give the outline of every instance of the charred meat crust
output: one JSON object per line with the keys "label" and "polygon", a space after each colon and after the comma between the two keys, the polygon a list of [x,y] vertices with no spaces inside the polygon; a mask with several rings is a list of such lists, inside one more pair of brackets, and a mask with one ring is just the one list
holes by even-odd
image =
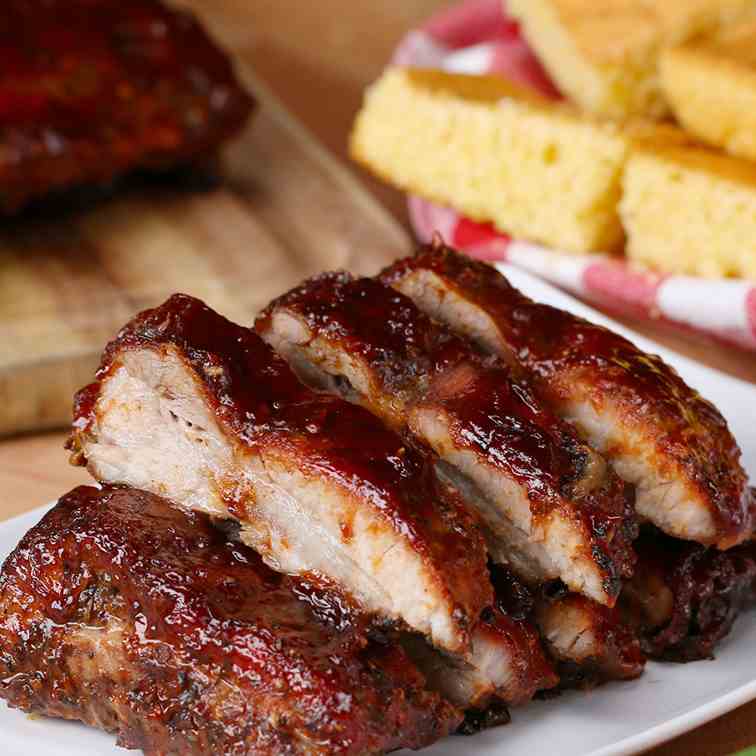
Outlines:
{"label": "charred meat crust", "polygon": [[157,497],[136,490],[80,487],[64,497],[22,541],[5,563],[0,580],[0,694],[12,706],[57,717],[78,719],[118,734],[120,744],[149,753],[378,753],[401,747],[421,747],[448,733],[460,720],[453,709],[423,687],[422,677],[396,644],[369,642],[359,624],[345,623],[337,630],[319,618],[294,593],[313,589],[268,570],[253,551],[227,541],[205,516],[181,513]]}
{"label": "charred meat crust", "polygon": [[[469,631],[493,596],[487,577],[485,547],[477,525],[457,497],[441,485],[434,472],[432,461],[389,431],[367,411],[336,398],[317,394],[302,385],[284,362],[252,330],[235,325],[194,298],[176,294],[163,305],[138,315],[106,349],[96,382],[77,393],[73,431],[69,444],[76,462],[87,464],[82,452],[97,421],[98,403],[103,383],[118,366],[121,355],[128,350],[174,350],[195,376],[209,408],[234,442],[247,449],[284,449],[296,459],[300,472],[306,476],[325,477],[354,496],[363,498],[423,560],[439,590],[454,604],[453,619],[462,638],[469,638]],[[224,492],[229,513],[245,517],[245,501],[236,499],[234,491]]]}
{"label": "charred meat crust", "polygon": [[279,311],[291,312],[303,320],[312,336],[342,345],[345,356],[354,356],[364,361],[370,368],[371,394],[365,403],[388,424],[399,430],[405,429],[407,409],[429,386],[434,377],[448,367],[464,361],[469,348],[450,333],[434,327],[420,315],[411,301],[369,279],[355,279],[347,272],[328,272],[311,278],[289,292],[272,301],[258,318],[256,328],[263,335],[271,329],[273,316]]}
{"label": "charred meat crust", "polygon": [[562,632],[568,637],[573,634],[568,648],[562,648],[559,644],[546,642],[546,646],[550,651],[560,679],[559,689],[582,688],[591,688],[609,681],[635,679],[642,674],[646,661],[639,638],[633,627],[625,621],[618,607],[611,608],[600,605],[586,597],[545,585],[538,593],[535,617],[545,639],[552,633]]}
{"label": "charred meat crust", "polygon": [[500,702],[493,701],[489,706],[478,709],[471,709],[465,712],[464,720],[456,732],[460,735],[469,736],[475,735],[485,730],[508,724],[511,720],[508,708]]}
{"label": "charred meat crust", "polygon": [[[617,607],[609,608],[578,594],[570,593],[559,580],[532,588],[527,587],[504,567],[491,564],[491,576],[496,596],[497,608],[513,621],[521,621],[526,628],[539,627],[539,637],[558,675],[558,689],[590,688],[612,680],[634,679],[642,673],[645,662],[639,639],[633,628],[625,622]],[[540,690],[549,695],[547,686],[542,686]],[[555,637],[560,635],[561,643]]]}
{"label": "charred meat crust", "polygon": [[417,271],[433,271],[443,282],[445,287],[474,304],[492,321],[494,331],[485,347],[527,371],[540,396],[552,404],[570,396],[577,378],[590,387],[587,400],[601,404],[608,394],[620,408],[622,422],[642,427],[666,465],[674,468],[699,495],[710,511],[718,530],[711,542],[723,549],[747,538],[754,527],[756,514],[747,494],[745,474],[740,464],[740,451],[719,411],[684,382],[676,372],[658,357],[644,353],[623,337],[556,308],[534,302],[518,291],[491,266],[469,259],[437,243],[419,250],[416,256],[396,263],[381,274],[381,280],[391,286]]}
{"label": "charred meat crust", "polygon": [[[428,686],[439,692],[453,704],[467,712],[472,720],[482,723],[481,713],[497,706],[518,706],[527,703],[540,691],[554,688],[560,682],[553,666],[541,643],[541,638],[532,617],[532,600],[529,604],[524,598],[531,596],[516,578],[503,570],[492,571],[492,579],[496,578],[496,598],[494,604],[484,611],[473,635],[473,654],[465,661],[434,651],[420,637],[404,635],[402,645],[426,677]],[[492,720],[487,726],[495,726]]]}
{"label": "charred meat crust", "polygon": [[748,542],[724,552],[668,537],[651,526],[646,526],[637,542],[639,560],[635,575],[625,586],[619,606],[629,622],[638,628],[644,650],[651,658],[680,662],[712,658],[715,647],[731,630],[734,622],[744,606],[756,601],[756,543]]}
{"label": "charred meat crust", "polygon": [[631,574],[633,561],[631,542],[636,533],[631,490],[610,471],[599,488],[584,494],[579,483],[593,453],[578,438],[573,429],[540,404],[526,385],[515,380],[510,370],[494,358],[484,356],[421,313],[409,298],[372,279],[353,279],[348,273],[326,273],[310,280],[272,302],[257,321],[258,332],[269,332],[276,312],[292,313],[305,323],[312,337],[343,346],[344,355],[353,355],[369,364],[375,394],[358,400],[397,429],[406,429],[410,413],[425,410],[446,412],[451,417],[454,440],[511,477],[526,491],[535,523],[558,510],[580,528],[591,551],[587,556],[603,572],[604,590],[611,600],[619,594],[621,577]]}
{"label": "charred meat crust", "polygon": [[451,387],[432,383],[429,392],[415,407],[444,411],[449,419],[450,436],[459,447],[472,446],[489,463],[517,480],[526,489],[534,523],[542,521],[558,510],[564,519],[578,524],[590,549],[589,557],[603,573],[603,590],[607,596],[616,597],[620,591],[622,578],[631,575],[634,561],[631,545],[637,531],[633,511],[631,490],[615,476],[610,474],[602,487],[578,495],[575,490],[588,464],[586,449],[567,425],[550,417],[521,384],[505,381],[500,370],[472,371],[463,381],[456,370]]}
{"label": "charred meat crust", "polygon": [[511,572],[500,566],[490,565],[492,584],[494,588],[495,598],[494,606],[483,615],[483,624],[487,623],[495,633],[508,641],[519,660],[519,673],[516,686],[522,693],[518,696],[510,696],[507,702],[512,705],[525,704],[536,692],[553,688],[558,684],[559,679],[551,662],[544,650],[541,636],[533,619],[533,602],[531,593]]}
{"label": "charred meat crust", "polygon": [[3,74],[0,80],[0,147],[5,158],[0,162],[0,212],[12,213],[33,199],[83,184],[107,185],[122,174],[139,169],[158,170],[210,160],[222,142],[236,133],[247,119],[253,102],[236,80],[230,62],[191,16],[148,0],[5,0],[0,7],[0,57],[3,61]]}

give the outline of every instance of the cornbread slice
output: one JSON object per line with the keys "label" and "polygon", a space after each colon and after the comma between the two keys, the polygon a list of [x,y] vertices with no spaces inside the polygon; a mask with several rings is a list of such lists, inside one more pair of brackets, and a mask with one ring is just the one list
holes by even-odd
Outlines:
{"label": "cornbread slice", "polygon": [[756,22],[748,22],[724,33],[717,39],[707,39],[672,48],[662,55],[660,69],[663,90],[678,120],[690,131],[700,138],[737,156],[756,161]]}
{"label": "cornbread slice", "polygon": [[438,71],[392,68],[367,91],[364,107],[357,119],[351,141],[352,157],[395,185],[434,201],[452,206],[476,221],[492,221],[499,230],[516,236],[579,252],[614,249],[622,242],[622,231],[615,208],[619,199],[621,170],[627,154],[627,144],[617,129],[581,120],[565,107],[548,102],[497,77],[455,75]]}
{"label": "cornbread slice", "polygon": [[628,236],[627,254],[630,259],[665,272],[712,277],[732,276],[756,279],[756,165],[701,148],[668,148],[661,149],[642,149],[632,156],[626,168],[621,213]]}
{"label": "cornbread slice", "polygon": [[432,70],[391,68],[367,91],[364,106],[357,118],[351,138],[351,156],[377,174],[405,190],[443,204],[450,205],[476,221],[491,221],[498,229],[513,236],[576,252],[612,251],[624,240],[617,209],[620,197],[621,175],[630,149],[636,140],[655,139],[678,142],[685,137],[677,129],[638,124],[623,130],[614,124],[582,116],[570,106],[541,98],[498,77],[458,75]]}
{"label": "cornbread slice", "polygon": [[713,33],[729,24],[742,19],[756,10],[756,0],[507,0],[507,11],[520,21],[525,36],[561,90],[575,102],[592,112],[620,119],[641,115],[661,117],[667,110],[659,84],[658,56],[665,47],[687,41],[698,34]]}

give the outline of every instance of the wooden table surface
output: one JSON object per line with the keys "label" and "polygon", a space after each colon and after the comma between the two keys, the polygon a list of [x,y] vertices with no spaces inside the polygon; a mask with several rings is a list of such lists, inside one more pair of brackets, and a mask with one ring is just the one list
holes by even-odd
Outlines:
{"label": "wooden table surface", "polygon": [[[445,3],[434,0],[403,0],[386,4],[372,0],[321,0],[316,4],[295,0],[183,0],[198,11],[228,47],[251,62],[288,107],[332,152],[345,159],[345,142],[351,120],[359,104],[363,86],[376,77],[402,34]],[[0,442],[0,520],[49,502],[78,483],[86,482],[86,475],[79,469],[68,467],[63,434],[48,434]],[[756,701],[650,753],[660,756],[724,756],[756,742]],[[631,326],[673,349],[756,384],[756,356],[721,347],[690,341],[644,325],[628,322]],[[364,176],[365,183],[402,223],[407,223],[403,196]]]}

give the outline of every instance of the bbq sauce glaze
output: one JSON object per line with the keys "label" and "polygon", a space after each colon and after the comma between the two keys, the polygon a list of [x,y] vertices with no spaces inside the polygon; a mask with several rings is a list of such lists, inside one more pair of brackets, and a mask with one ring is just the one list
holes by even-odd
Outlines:
{"label": "bbq sauce glaze", "polygon": [[[250,450],[277,447],[294,452],[300,473],[318,478],[325,476],[358,498],[368,498],[371,506],[418,552],[450,568],[449,581],[475,581],[472,592],[461,590],[455,595],[467,595],[481,607],[490,602],[492,593],[485,575],[485,548],[477,525],[457,497],[438,482],[431,459],[388,430],[367,411],[337,398],[315,393],[301,384],[288,366],[253,330],[235,325],[192,297],[176,294],[162,306],[138,315],[105,350],[96,381],[76,394],[73,430],[69,445],[74,463],[87,464],[80,451],[86,436],[96,425],[101,384],[119,367],[119,356],[130,349],[175,350],[200,378],[204,394],[217,419],[235,441]],[[237,488],[225,494],[229,511],[243,517],[246,508]],[[476,620],[461,606],[456,618],[462,624]],[[350,538],[349,522],[342,529],[343,538]]]}
{"label": "bbq sauce glaze", "polygon": [[[24,538],[5,565],[0,580],[0,645],[1,695],[20,708],[86,720],[92,690],[117,707],[118,716],[127,720],[120,742],[136,747],[149,747],[153,727],[144,730],[143,721],[189,739],[184,748],[199,738],[210,738],[205,748],[256,745],[263,754],[283,747],[276,739],[310,734],[325,752],[358,752],[374,743],[421,744],[449,731],[459,721],[453,709],[422,689],[422,679],[395,642],[376,643],[366,636],[366,620],[314,576],[293,579],[270,571],[254,551],[231,541],[203,515],[182,513],[154,495],[132,489],[79,487],[69,494]],[[106,646],[102,646],[98,681],[88,688],[72,671],[77,662],[65,635],[110,626],[123,628],[121,671],[113,670]],[[227,690],[219,699],[213,691],[220,679]],[[109,717],[93,724],[119,729]],[[250,703],[239,707],[239,695]]]}
{"label": "bbq sauce glaze", "polygon": [[356,279],[345,273],[327,273],[311,279],[271,303],[258,322],[258,329],[267,329],[276,310],[287,311],[303,321],[314,336],[323,338],[366,363],[378,383],[378,393],[397,398],[397,425],[406,423],[406,414],[414,407],[446,412],[451,420],[450,433],[459,448],[472,448],[490,464],[501,469],[526,488],[534,518],[544,517],[570,498],[576,503],[575,511],[596,545],[594,555],[607,572],[607,592],[617,595],[620,575],[629,573],[632,563],[630,541],[636,535],[631,488],[610,473],[602,486],[592,492],[577,494],[578,484],[589,463],[590,452],[571,428],[543,406],[524,383],[519,382],[507,366],[472,349],[469,345],[422,314],[409,298],[373,279]]}
{"label": "bbq sauce glaze", "polygon": [[219,144],[242,127],[253,102],[237,82],[230,62],[189,14],[172,10],[151,0],[4,0],[0,9],[0,144],[6,159],[0,161],[0,209],[12,212],[32,197],[75,183],[103,183],[127,170],[176,165],[211,156]]}
{"label": "bbq sauce glaze", "polygon": [[752,603],[756,594],[756,544],[752,542],[742,544],[725,552],[669,537],[651,526],[645,526],[636,544],[639,557],[636,573],[624,591],[620,604],[629,621],[638,629],[644,651],[652,658],[681,662],[713,658],[715,647],[730,631],[743,606]]}
{"label": "bbq sauce glaze", "polygon": [[418,271],[433,271],[447,289],[475,306],[493,322],[492,333],[502,357],[516,369],[524,370],[539,396],[556,405],[569,398],[578,389],[599,407],[609,400],[619,408],[624,423],[641,429],[665,458],[680,466],[688,480],[707,500],[720,532],[720,544],[727,546],[741,539],[753,529],[756,513],[746,489],[747,480],[740,463],[740,451],[719,411],[690,387],[660,357],[643,352],[618,334],[549,305],[538,304],[521,293],[491,266],[461,255],[437,242],[419,250],[416,256],[400,261],[382,273],[381,278],[388,286]]}

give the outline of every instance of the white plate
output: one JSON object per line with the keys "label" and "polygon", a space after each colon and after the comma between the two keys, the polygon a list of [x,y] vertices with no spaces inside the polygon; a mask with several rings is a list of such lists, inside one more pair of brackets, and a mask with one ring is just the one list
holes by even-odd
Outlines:
{"label": "white plate", "polygon": [[[471,756],[493,756],[555,754],[562,756],[620,756],[637,753],[680,734],[756,698],[756,611],[744,614],[718,651],[717,660],[681,665],[650,663],[641,679],[628,683],[615,683],[589,693],[572,692],[549,702],[535,702],[513,713],[513,723],[508,727],[492,730],[470,738],[450,738],[423,752],[431,756],[456,756],[462,752]],[[511,267],[501,266],[513,283],[536,299],[553,304],[614,328],[633,339],[641,348],[661,354],[692,385],[717,404],[729,422],[743,450],[744,462],[752,481],[756,481],[756,387],[704,367],[668,351],[622,327],[547,284]],[[118,753],[112,737],[76,724],[29,717],[0,705],[0,739],[4,756],[45,754],[51,756],[96,756]],[[38,510],[0,525],[0,557],[10,552],[25,531],[37,521],[44,510]]]}

